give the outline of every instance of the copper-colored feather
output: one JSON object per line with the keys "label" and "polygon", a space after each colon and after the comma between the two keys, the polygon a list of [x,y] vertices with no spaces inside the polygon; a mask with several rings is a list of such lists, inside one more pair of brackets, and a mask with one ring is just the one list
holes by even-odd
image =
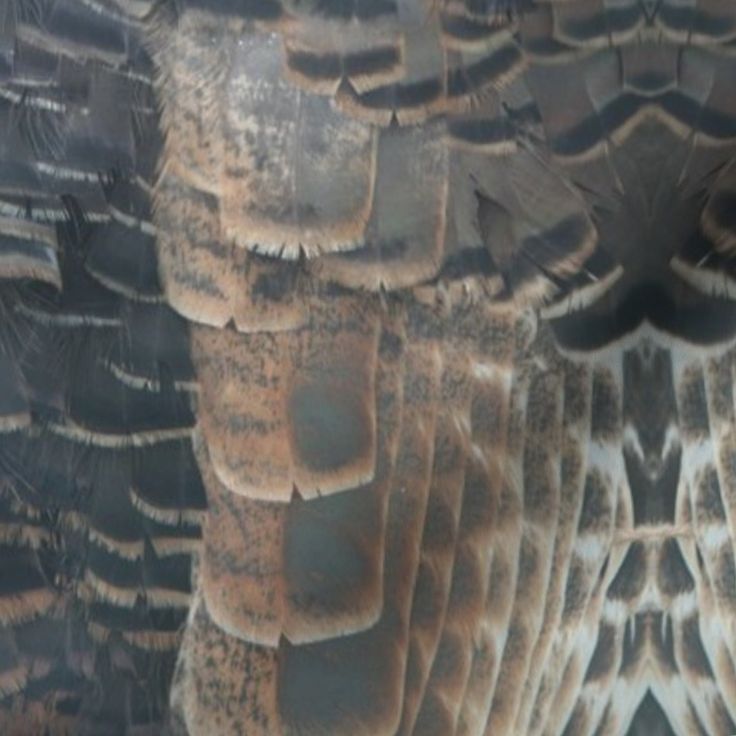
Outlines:
{"label": "copper-colored feather", "polygon": [[239,734],[274,735],[726,734],[736,731],[735,560],[736,478],[734,205],[736,10],[728,0],[32,0],[0,10],[0,710],[2,732]]}

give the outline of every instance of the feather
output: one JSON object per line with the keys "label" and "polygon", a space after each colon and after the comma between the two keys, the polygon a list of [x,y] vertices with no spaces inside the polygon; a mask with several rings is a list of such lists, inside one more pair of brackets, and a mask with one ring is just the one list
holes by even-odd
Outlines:
{"label": "feather", "polygon": [[17,0],[0,11],[0,312],[0,730],[4,732],[425,735],[729,733],[736,730],[734,410],[734,203],[736,12],[727,0]]}

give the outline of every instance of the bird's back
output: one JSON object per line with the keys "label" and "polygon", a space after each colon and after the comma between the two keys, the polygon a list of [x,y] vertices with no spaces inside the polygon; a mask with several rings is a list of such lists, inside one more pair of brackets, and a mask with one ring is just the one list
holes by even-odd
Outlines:
{"label": "bird's back", "polygon": [[[2,408],[3,540],[9,570],[0,585],[8,723],[57,715],[74,730],[152,728],[192,734],[417,734],[728,734],[736,731],[735,407],[733,394],[736,324],[731,256],[736,240],[736,9],[726,0],[209,0],[16,2],[0,30],[5,136],[0,173],[0,270],[7,307]],[[37,650],[48,639],[57,656],[44,658]]]}

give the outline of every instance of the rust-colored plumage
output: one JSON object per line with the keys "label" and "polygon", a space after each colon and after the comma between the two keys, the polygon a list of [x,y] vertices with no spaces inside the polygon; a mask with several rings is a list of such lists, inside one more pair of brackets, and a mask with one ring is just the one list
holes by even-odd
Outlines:
{"label": "rust-colored plumage", "polygon": [[736,732],[736,462],[734,250],[736,243],[736,9],[726,0],[12,0],[0,12],[0,479],[0,731],[11,733],[159,733],[263,736],[728,734]]}

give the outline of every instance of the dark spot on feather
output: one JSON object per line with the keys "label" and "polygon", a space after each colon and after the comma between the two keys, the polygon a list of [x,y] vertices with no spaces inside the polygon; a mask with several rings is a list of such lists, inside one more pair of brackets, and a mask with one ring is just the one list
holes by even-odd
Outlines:
{"label": "dark spot on feather", "polygon": [[332,382],[330,376],[324,375],[311,382],[295,387],[289,402],[289,412],[296,451],[303,462],[310,468],[317,471],[336,470],[347,465],[363,454],[372,442],[370,421],[360,397],[355,391],[343,390]]}

